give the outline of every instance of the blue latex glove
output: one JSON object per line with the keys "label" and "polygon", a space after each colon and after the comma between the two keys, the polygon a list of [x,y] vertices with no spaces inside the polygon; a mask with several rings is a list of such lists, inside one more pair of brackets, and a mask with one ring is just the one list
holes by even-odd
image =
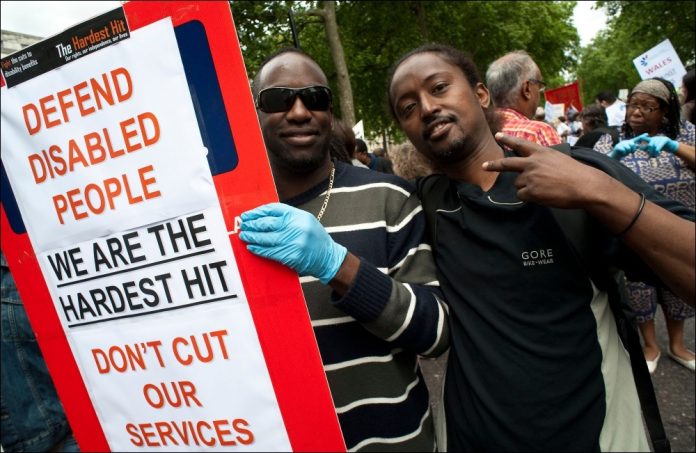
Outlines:
{"label": "blue latex glove", "polygon": [[347,254],[347,249],[333,240],[320,223],[312,214],[281,203],[270,203],[241,214],[242,221],[240,239],[247,243],[247,249],[257,255],[277,261],[291,268],[302,276],[309,275],[317,278],[325,285],[335,277]]}
{"label": "blue latex glove", "polygon": [[[629,154],[633,153],[637,148],[638,150],[635,140],[640,137],[635,137],[637,138],[620,141],[609,154],[608,156],[614,159],[619,160]],[[643,134],[641,137],[644,135],[647,139],[647,134]]]}
{"label": "blue latex glove", "polygon": [[671,153],[675,153],[677,150],[679,145],[677,141],[673,140],[666,136],[657,136],[647,137],[646,134],[642,134],[634,139],[639,149],[646,151],[651,157],[656,157],[664,150]]}

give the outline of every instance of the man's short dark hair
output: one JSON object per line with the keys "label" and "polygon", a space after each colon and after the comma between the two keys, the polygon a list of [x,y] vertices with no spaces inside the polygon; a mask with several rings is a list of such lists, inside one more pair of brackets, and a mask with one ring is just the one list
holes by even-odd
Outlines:
{"label": "man's short dark hair", "polygon": [[361,139],[356,139],[356,151],[361,153],[363,152],[367,153],[368,151],[368,149],[366,143]]}
{"label": "man's short dark hair", "polygon": [[467,79],[472,88],[482,81],[477,68],[470,56],[456,48],[447,45],[435,43],[429,43],[412,50],[401,57],[390,69],[388,73],[387,88],[389,106],[389,110],[393,118],[396,119],[396,114],[394,110],[390,89],[394,75],[398,67],[407,59],[414,55],[424,53],[436,53],[442,56],[449,63],[460,68]]}
{"label": "man's short dark hair", "polygon": [[616,101],[616,97],[611,91],[605,90],[606,91],[602,91],[596,95],[596,99],[600,101],[604,101],[610,104],[612,104]]}
{"label": "man's short dark hair", "polygon": [[314,59],[305,52],[300,49],[293,47],[284,47],[277,50],[269,55],[264,59],[259,67],[253,80],[251,86],[254,99],[258,96],[260,80],[260,75],[264,67],[272,60],[278,56],[287,53],[294,53],[306,56],[309,59],[317,63]]}

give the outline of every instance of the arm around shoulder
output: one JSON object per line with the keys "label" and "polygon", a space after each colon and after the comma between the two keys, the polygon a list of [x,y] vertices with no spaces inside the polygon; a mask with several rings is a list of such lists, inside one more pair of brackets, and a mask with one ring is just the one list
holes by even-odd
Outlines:
{"label": "arm around shoulder", "polygon": [[588,204],[587,211],[605,224],[609,230],[619,235],[625,244],[637,254],[674,293],[690,305],[694,306],[696,295],[696,232],[694,222],[680,217],[649,200],[643,200],[643,196],[606,174],[606,179],[602,182],[603,188],[594,191],[598,198],[592,203]]}

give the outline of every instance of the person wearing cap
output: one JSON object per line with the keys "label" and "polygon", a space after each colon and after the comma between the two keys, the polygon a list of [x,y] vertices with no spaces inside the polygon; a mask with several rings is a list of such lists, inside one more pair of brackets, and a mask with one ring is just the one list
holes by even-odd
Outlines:
{"label": "person wearing cap", "polygon": [[[594,149],[617,159],[668,198],[678,201],[694,211],[695,182],[694,171],[696,156],[694,145],[696,129],[692,123],[680,119],[680,104],[676,90],[669,81],[659,78],[643,80],[635,86],[629,95],[625,121],[621,131],[619,143],[612,147],[610,137],[604,136],[595,144]],[[694,317],[694,308],[686,304],[667,289],[656,288],[641,282],[628,281],[627,285],[628,299],[635,313],[644,341],[644,353],[649,371],[654,372],[662,355],[656,340],[654,319],[658,303],[662,306],[669,337],[668,356],[693,372],[695,367],[694,353],[686,348],[683,336],[685,320]]]}

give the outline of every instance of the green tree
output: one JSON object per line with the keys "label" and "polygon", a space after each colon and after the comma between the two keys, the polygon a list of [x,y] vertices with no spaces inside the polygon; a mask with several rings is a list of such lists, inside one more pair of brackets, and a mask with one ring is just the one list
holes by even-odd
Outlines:
{"label": "green tree", "polygon": [[[564,84],[563,74],[574,70],[579,43],[577,32],[571,22],[572,13],[576,2],[518,2],[384,1],[341,1],[336,3],[336,20],[352,88],[355,118],[364,120],[366,134],[372,138],[385,135],[402,137],[387,112],[386,80],[389,67],[404,53],[426,42],[438,42],[451,45],[469,52],[483,74],[491,61],[510,50],[526,49],[539,65],[550,87]],[[279,47],[293,45],[287,17],[289,7],[296,12],[296,21],[301,47],[323,67],[334,91],[338,93],[338,73],[328,45],[323,21],[306,13],[321,6],[321,2],[255,2],[234,0],[231,5],[247,69],[250,75],[254,75],[263,57]],[[342,112],[340,105],[344,100],[337,96],[335,112]]]}
{"label": "green tree", "polygon": [[623,88],[630,89],[640,81],[640,77],[633,64],[633,59],[664,40],[669,39],[685,66],[693,66],[696,59],[694,43],[696,36],[696,1],[599,1],[596,5],[606,10],[610,18],[605,29],[586,47],[581,50],[577,74],[583,86],[583,102],[592,102],[599,91],[610,90],[616,93]]}

